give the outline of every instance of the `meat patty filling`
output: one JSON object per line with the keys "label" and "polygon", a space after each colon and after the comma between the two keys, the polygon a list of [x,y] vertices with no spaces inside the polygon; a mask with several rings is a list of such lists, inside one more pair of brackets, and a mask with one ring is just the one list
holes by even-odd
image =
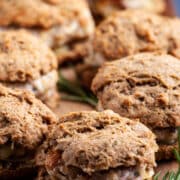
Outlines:
{"label": "meat patty filling", "polygon": [[0,145],[0,169],[14,169],[18,167],[28,167],[32,166],[34,159],[34,151],[30,151],[20,145],[16,145],[13,143],[7,142],[9,143],[3,144],[5,145]]}
{"label": "meat patty filling", "polygon": [[56,89],[56,85],[58,80],[58,75],[56,70],[54,70],[50,72],[40,77],[40,78],[27,83],[2,83],[5,85],[11,88],[17,88],[24,89],[28,90],[32,92],[37,96],[37,95],[41,95],[45,93],[49,93],[47,92],[54,90],[55,87]]}
{"label": "meat patty filling", "polygon": [[92,175],[92,179],[107,180],[112,179],[110,180],[123,179],[130,180],[132,179],[137,180],[150,179],[154,174],[154,173],[153,169],[146,169],[145,165],[144,167],[136,167],[126,168],[122,168],[110,169],[109,171],[105,172],[101,172],[95,173]]}
{"label": "meat patty filling", "polygon": [[159,144],[170,145],[175,144],[177,142],[178,136],[178,132],[176,128],[166,128],[162,129],[154,129],[153,131],[156,136],[157,141]]}
{"label": "meat patty filling", "polygon": [[151,179],[154,174],[153,168],[146,169],[144,165],[144,168],[135,167],[123,168],[114,168],[116,169],[110,168],[109,170],[96,172],[91,175],[81,172],[82,171],[77,168],[72,168],[71,166],[71,170],[67,173],[69,174],[63,174],[62,172],[58,173],[51,174],[51,171],[50,173],[50,177],[51,175],[55,178],[64,179],[73,179],[78,180],[76,179],[87,180],[85,179],[93,180],[97,180],[95,179],[102,180],[110,180],[108,179],[115,180],[120,179],[125,180],[123,179],[129,180],[133,179],[134,180],[138,180]]}
{"label": "meat patty filling", "polygon": [[3,145],[0,145],[0,160],[4,161],[8,160],[9,161],[20,161],[30,157],[33,157],[31,156],[35,153],[31,150],[29,150],[21,145],[15,144],[13,142],[9,142]]}
{"label": "meat patty filling", "polygon": [[49,153],[46,159],[46,169],[49,175],[54,178],[60,179],[79,180],[77,179],[86,180],[86,179],[93,180],[97,180],[95,179],[103,180],[107,180],[111,179],[112,180],[121,179],[132,180],[130,179],[139,180],[150,179],[154,175],[154,171],[152,167],[149,167],[145,164],[134,167],[125,167],[109,168],[108,170],[96,171],[95,172],[91,174],[87,174],[87,173],[82,171],[80,168],[72,166],[67,166],[69,167],[64,166],[59,158],[60,158],[60,154],[57,152],[52,152],[50,153]]}

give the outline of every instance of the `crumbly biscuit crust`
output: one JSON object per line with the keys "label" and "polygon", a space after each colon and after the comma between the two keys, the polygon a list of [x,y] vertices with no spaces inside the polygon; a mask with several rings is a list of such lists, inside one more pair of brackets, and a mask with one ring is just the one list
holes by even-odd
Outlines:
{"label": "crumbly biscuit crust", "polygon": [[48,132],[48,125],[53,124],[57,122],[56,116],[40,101],[35,98],[34,95],[26,91],[20,90],[13,90],[0,85],[0,117],[1,121],[0,126],[0,144],[2,145],[10,141],[18,144],[28,149],[34,149],[41,143],[45,136]]}
{"label": "crumbly biscuit crust", "polygon": [[5,82],[25,82],[37,79],[43,75],[57,68],[57,60],[55,56],[51,50],[42,42],[38,39],[24,30],[9,30],[4,31],[0,31],[0,81]]}
{"label": "crumbly biscuit crust", "polygon": [[143,53],[131,56],[115,61],[107,63],[101,68],[96,76],[93,81],[92,85],[92,89],[97,95],[102,109],[111,109],[116,112],[123,116],[131,118],[140,118],[141,122],[153,128],[157,128],[174,127],[180,126],[180,102],[180,60],[173,57],[169,55],[161,54]]}
{"label": "crumbly biscuit crust", "polygon": [[93,52],[94,53],[90,54],[89,61],[92,63],[101,65],[105,61],[110,61],[130,55],[132,55],[141,52],[161,52],[170,54],[176,57],[180,58],[180,35],[179,30],[180,24],[180,20],[176,18],[172,18],[164,17],[140,10],[127,10],[125,11],[115,13],[103,21],[96,29],[95,34],[93,45]]}
{"label": "crumbly biscuit crust", "polygon": [[82,26],[85,26],[87,22],[86,21],[86,17],[83,17],[85,13],[81,13],[82,8],[83,9],[87,10],[88,6],[85,0],[79,0],[77,4],[77,0],[65,0],[67,1],[59,0],[30,0],[26,1],[22,0],[9,1],[5,0],[1,0],[0,3],[0,24],[1,26],[14,25],[26,27],[36,27],[49,28],[56,25],[61,25],[68,22],[68,21],[72,21],[72,19],[78,19]]}

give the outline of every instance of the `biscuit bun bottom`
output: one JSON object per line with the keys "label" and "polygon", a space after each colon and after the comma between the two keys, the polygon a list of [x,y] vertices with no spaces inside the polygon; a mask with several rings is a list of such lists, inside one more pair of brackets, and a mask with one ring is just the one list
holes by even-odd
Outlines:
{"label": "biscuit bun bottom", "polygon": [[36,171],[34,167],[34,159],[35,151],[33,150],[29,150],[23,147],[22,146],[12,142],[9,142],[2,145],[0,145],[0,179],[16,179],[20,178],[27,177],[27,175],[34,176]]}
{"label": "biscuit bun bottom", "polygon": [[13,88],[25,89],[28,90],[32,92],[37,96],[39,96],[45,94],[45,93],[48,94],[52,95],[51,91],[52,92],[56,87],[56,84],[58,80],[58,74],[56,70],[51,70],[53,71],[49,72],[46,74],[37,79],[34,80],[26,83],[9,83],[1,83],[8,87]]}
{"label": "biscuit bun bottom", "polygon": [[156,136],[156,139],[159,144],[169,145],[173,145],[173,144],[177,143],[178,137],[178,132],[177,128],[166,128],[162,129],[162,128],[160,129],[154,129],[153,131]]}
{"label": "biscuit bun bottom", "polygon": [[21,167],[17,169],[14,170],[10,169],[0,169],[0,179],[3,180],[18,180],[23,178],[27,178],[28,175],[29,179],[34,177],[36,175],[36,171],[34,167],[32,166],[30,167]]}
{"label": "biscuit bun bottom", "polygon": [[178,143],[176,143],[171,145],[159,144],[159,150],[156,154],[156,159],[157,161],[166,160],[175,159],[174,153],[174,149],[178,149]]}
{"label": "biscuit bun bottom", "polygon": [[[72,166],[62,170],[64,171],[62,172],[66,172],[66,174],[63,174],[61,171],[60,167],[56,167],[55,165],[53,169],[46,168],[50,177],[53,179],[62,179],[67,180],[65,179],[72,180],[80,180],[78,179],[85,180],[87,179],[92,180],[97,180],[95,179],[104,180],[108,180],[127,179],[140,180],[147,179],[151,179],[154,174],[154,172],[153,168],[150,168],[145,165],[140,165],[142,166],[123,167],[109,168],[108,170],[98,171],[95,172],[90,175],[84,172],[79,168],[75,167]],[[58,164],[58,161],[60,161],[60,159],[56,158],[60,156],[61,155],[57,152],[52,152],[52,153],[48,155],[48,159],[45,160],[52,165]]]}

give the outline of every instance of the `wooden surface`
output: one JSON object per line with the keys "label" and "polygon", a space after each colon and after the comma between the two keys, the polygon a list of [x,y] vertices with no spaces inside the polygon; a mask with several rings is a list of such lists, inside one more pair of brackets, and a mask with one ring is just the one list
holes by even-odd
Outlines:
{"label": "wooden surface", "polygon": [[[59,104],[59,105],[54,111],[59,117],[69,112],[79,111],[88,110],[96,110],[91,107],[91,106],[81,103],[72,102],[68,101],[61,101]],[[169,170],[174,170],[174,172],[177,168],[177,163],[172,161],[168,162],[164,162],[158,163],[158,165],[156,169],[156,172],[161,172],[162,175],[166,173]]]}

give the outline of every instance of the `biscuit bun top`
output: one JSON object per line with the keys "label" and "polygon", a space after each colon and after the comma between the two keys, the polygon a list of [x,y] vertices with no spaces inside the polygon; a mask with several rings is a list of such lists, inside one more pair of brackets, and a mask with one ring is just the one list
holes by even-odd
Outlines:
{"label": "biscuit bun top", "polygon": [[[61,169],[62,174],[66,174],[66,169],[73,167],[80,168],[84,172],[90,175],[95,172],[103,170],[108,170],[109,168],[124,167],[130,167],[142,164],[146,164],[148,167],[152,167],[155,165],[154,154],[157,150],[157,146],[155,142],[155,137],[153,133],[144,125],[137,121],[132,121],[129,119],[123,118],[113,112],[109,110],[101,112],[90,111],[78,112],[70,113],[64,116],[60,119],[62,123],[54,127],[54,128],[50,134],[48,142],[49,145],[48,150],[49,154],[47,154],[45,162],[46,169],[53,170],[53,168],[58,167],[57,169]],[[54,152],[60,152],[60,155],[53,158],[50,154]]]}
{"label": "biscuit bun top", "polygon": [[140,52],[155,52],[155,51],[168,53],[180,58],[180,35],[179,31],[180,27],[180,20],[177,18],[171,18],[165,17],[141,10],[127,10],[119,12],[113,14],[106,19],[96,28],[93,45],[93,50],[92,59],[90,56],[90,61],[101,64],[105,61],[110,61]]}
{"label": "biscuit bun top", "polygon": [[131,118],[140,118],[142,122],[153,127],[173,127],[180,126],[180,103],[180,60],[174,57],[169,55],[161,54],[141,53],[123,58],[119,60],[107,63],[101,68],[95,77],[92,84],[92,90],[98,97],[103,109],[111,109],[123,116]]}
{"label": "biscuit bun top", "polygon": [[5,82],[24,82],[33,80],[39,78],[40,76],[45,74],[57,68],[57,60],[55,56],[51,50],[42,42],[37,38],[24,30],[14,30],[10,31],[6,30],[7,31],[0,31],[0,81]]}
{"label": "biscuit bun top", "polygon": [[56,116],[40,101],[34,97],[34,95],[27,91],[21,90],[13,90],[0,85],[0,120],[1,118],[0,125],[0,144],[2,145],[7,143],[12,142],[28,149],[33,149],[37,147],[42,141],[47,134],[49,125],[57,122]]}
{"label": "biscuit bun top", "polygon": [[66,23],[66,24],[70,21],[76,21],[80,23],[82,27],[86,28],[87,24],[90,23],[86,20],[88,19],[92,21],[89,9],[86,0],[78,0],[78,4],[76,0],[22,0],[12,0],[14,1],[1,0],[0,3],[0,25],[3,26],[14,25],[26,27],[36,27],[49,28],[56,25],[60,25]]}

